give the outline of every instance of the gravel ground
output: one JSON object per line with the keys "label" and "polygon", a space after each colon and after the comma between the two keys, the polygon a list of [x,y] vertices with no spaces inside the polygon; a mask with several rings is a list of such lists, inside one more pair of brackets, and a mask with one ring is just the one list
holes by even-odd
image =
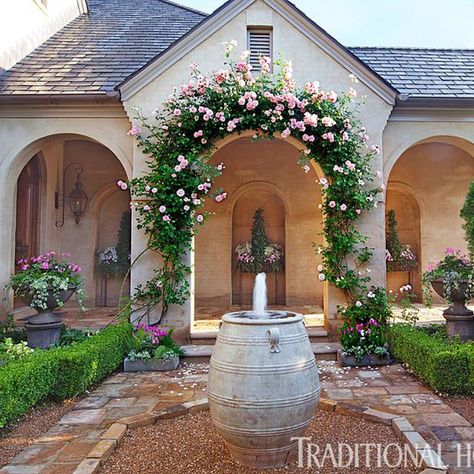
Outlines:
{"label": "gravel ground", "polygon": [[457,398],[451,397],[453,398],[446,398],[442,400],[459,414],[462,416],[472,424],[474,424],[474,398]]}
{"label": "gravel ground", "polygon": [[10,463],[14,456],[48,431],[54,425],[70,410],[77,400],[67,400],[61,403],[40,406],[31,410],[25,415],[21,419],[18,423],[7,429],[0,430],[0,468],[5,465]]}
{"label": "gravel ground", "polygon": [[[275,470],[256,470],[243,467],[232,460],[223,442],[215,432],[208,412],[202,412],[164,421],[147,427],[129,430],[118,449],[101,470],[101,474],[147,474],[151,473],[168,474],[241,474],[276,473],[299,474],[306,472],[323,472],[327,474],[346,472],[359,474],[372,473],[382,474],[395,472],[407,474],[421,471],[410,463],[397,468],[390,468],[384,464],[378,468],[373,455],[371,467],[366,467],[365,450],[360,449],[360,464],[358,468],[353,464],[346,469],[334,467],[329,458],[320,470],[315,464],[309,469],[298,466],[295,457],[287,468]],[[347,443],[353,447],[357,443],[379,443],[384,446],[399,442],[390,427],[356,418],[327,412],[319,411],[305,436],[311,436],[314,443],[319,444],[322,454],[326,448],[326,443],[330,443],[337,459],[338,454],[337,443]],[[395,465],[399,455],[389,449],[388,461],[391,465]],[[304,460],[307,456],[307,449],[304,448]],[[321,453],[319,460],[323,457]]]}

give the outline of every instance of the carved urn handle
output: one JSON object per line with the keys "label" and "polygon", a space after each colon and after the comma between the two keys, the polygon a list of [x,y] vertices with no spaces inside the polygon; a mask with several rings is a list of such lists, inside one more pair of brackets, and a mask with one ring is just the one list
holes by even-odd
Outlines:
{"label": "carved urn handle", "polygon": [[279,353],[280,351],[279,344],[280,336],[280,332],[278,328],[270,328],[267,332],[269,336],[270,352],[273,353]]}

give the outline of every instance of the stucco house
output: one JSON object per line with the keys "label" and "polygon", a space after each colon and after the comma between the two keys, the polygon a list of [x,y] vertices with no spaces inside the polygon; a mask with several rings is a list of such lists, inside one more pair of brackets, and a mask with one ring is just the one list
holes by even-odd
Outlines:
{"label": "stucco house", "polygon": [[[449,246],[466,250],[459,212],[474,172],[474,50],[345,47],[287,0],[229,0],[210,16],[165,0],[87,0],[69,23],[0,75],[0,198],[3,206],[0,224],[0,287],[15,269],[15,259],[51,249],[71,253],[83,268],[89,305],[116,305],[121,282],[111,279],[106,290],[96,267],[96,251],[115,244],[122,216],[128,211],[130,197],[116,187],[116,181],[139,175],[146,166],[146,157],[127,132],[135,120],[137,107],[147,116],[188,78],[188,64],[195,61],[205,73],[221,68],[223,60],[222,42],[236,40],[241,50],[250,50],[253,62],[263,53],[277,59],[280,52],[293,61],[295,81],[300,84],[317,79],[325,89],[347,90],[350,73],[358,77],[358,95],[367,97],[360,113],[371,142],[382,146],[374,166],[382,175],[387,190],[375,210],[362,219],[361,225],[375,251],[369,274],[376,285],[387,283],[385,240],[387,210],[395,210],[401,240],[411,246],[419,265],[410,275],[399,272],[388,275],[388,286],[395,289],[409,279],[419,294],[422,271]],[[256,207],[264,208],[269,238],[285,246],[285,271],[271,280],[270,302],[287,307],[309,307],[324,314],[325,330],[334,333],[336,305],[342,300],[337,291],[317,279],[318,256],[313,252],[313,242],[319,243],[322,221],[317,169],[305,174],[297,164],[300,144],[279,140],[255,142],[245,135],[233,135],[218,145],[213,160],[227,164],[219,183],[230,196],[222,206],[207,205],[215,213],[195,239],[193,255],[193,297],[186,306],[171,308],[166,317],[167,325],[185,326],[216,311],[248,303],[249,283],[234,268],[234,247],[248,239]],[[150,253],[137,261],[131,272],[130,288],[145,280],[159,261]],[[75,214],[68,198],[78,179],[87,197]],[[132,260],[146,245],[145,236],[132,225]]]}

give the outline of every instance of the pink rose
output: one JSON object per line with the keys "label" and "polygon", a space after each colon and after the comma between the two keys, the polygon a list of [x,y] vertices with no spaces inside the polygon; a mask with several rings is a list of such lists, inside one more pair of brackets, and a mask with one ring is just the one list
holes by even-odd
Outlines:
{"label": "pink rose", "polygon": [[337,206],[336,205],[335,201],[330,201],[329,203],[329,207],[333,208]]}

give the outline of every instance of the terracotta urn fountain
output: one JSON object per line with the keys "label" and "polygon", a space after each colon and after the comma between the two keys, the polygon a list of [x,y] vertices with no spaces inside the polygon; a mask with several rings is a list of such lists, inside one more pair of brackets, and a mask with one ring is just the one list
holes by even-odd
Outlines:
{"label": "terracotta urn fountain", "polygon": [[211,360],[208,382],[208,395],[211,418],[217,430],[224,440],[233,458],[241,464],[257,468],[275,468],[285,466],[297,441],[291,438],[302,436],[312,419],[319,400],[320,388],[317,366],[301,314],[279,311],[266,311],[266,294],[265,273],[257,275],[254,291],[254,310],[224,314]]}

